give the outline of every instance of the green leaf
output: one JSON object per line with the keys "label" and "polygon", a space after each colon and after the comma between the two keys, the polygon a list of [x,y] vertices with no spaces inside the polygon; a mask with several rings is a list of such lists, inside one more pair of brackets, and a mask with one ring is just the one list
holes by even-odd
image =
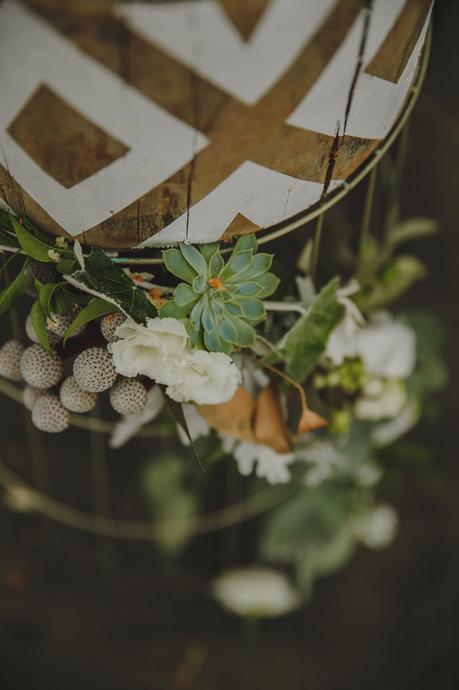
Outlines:
{"label": "green leaf", "polygon": [[266,311],[263,302],[259,300],[255,299],[248,299],[241,301],[240,305],[243,313],[246,318],[252,321],[258,321],[266,316]]}
{"label": "green leaf", "polygon": [[207,278],[208,267],[207,263],[203,255],[193,245],[184,243],[180,243],[179,247],[182,254],[188,263],[196,272],[199,275],[204,274]]}
{"label": "green leaf", "polygon": [[188,305],[193,304],[199,299],[199,295],[195,294],[194,290],[186,283],[180,283],[177,287],[174,292],[174,297],[176,304],[180,307]]}
{"label": "green leaf", "polygon": [[189,313],[191,306],[190,304],[180,307],[172,300],[164,304],[159,310],[159,314],[161,318],[174,318],[179,320],[187,317]]}
{"label": "green leaf", "polygon": [[11,217],[11,222],[15,232],[19,243],[22,249],[30,256],[38,261],[45,263],[53,262],[48,253],[51,250],[57,250],[53,243],[48,244],[36,237],[12,216]]}
{"label": "green leaf", "polygon": [[194,292],[198,294],[202,294],[208,289],[207,276],[205,275],[199,275],[193,280],[192,287]]}
{"label": "green leaf", "polygon": [[224,265],[224,260],[222,256],[218,250],[212,257],[209,262],[209,277],[217,277],[222,269]]}
{"label": "green leaf", "polygon": [[292,328],[286,335],[282,348],[282,352],[286,360],[288,373],[301,383],[309,374],[320,356],[324,352],[330,333],[342,318],[344,309],[337,299],[337,294],[339,287],[339,279],[335,278],[323,288],[311,306],[308,314],[300,317]]}
{"label": "green leaf", "polygon": [[67,342],[68,338],[72,336],[78,329],[90,322],[114,311],[113,304],[107,302],[99,298],[94,298],[79,312],[66,331],[64,335],[64,344]]}
{"label": "green leaf", "polygon": [[362,306],[365,312],[371,311],[391,303],[403,295],[416,282],[422,279],[426,276],[426,269],[421,261],[413,256],[407,256],[403,255],[395,258],[389,265],[384,273],[383,277],[368,294],[361,297],[363,301]]}
{"label": "green leaf", "polygon": [[199,331],[201,323],[202,313],[204,305],[203,300],[199,300],[193,308],[191,312],[189,317],[191,326],[195,330]]}
{"label": "green leaf", "polygon": [[255,253],[257,246],[257,242],[256,237],[254,232],[249,234],[240,236],[235,245],[232,253],[237,253],[241,251],[250,250]]}
{"label": "green leaf", "polygon": [[108,302],[113,301],[119,309],[130,316],[138,323],[145,323],[147,319],[156,316],[157,310],[148,299],[144,290],[136,286],[133,282],[120,267],[115,265],[100,249],[93,249],[90,255],[85,258],[85,271],[80,270],[68,277],[75,280],[77,285],[82,285],[81,289],[96,292],[95,296],[104,299]]}
{"label": "green leaf", "polygon": [[217,253],[219,253],[219,242],[214,242],[212,243],[204,244],[200,245],[200,251],[208,264],[213,256]]}
{"label": "green leaf", "polygon": [[223,283],[233,281],[234,277],[246,271],[251,267],[253,260],[252,250],[243,250],[236,254],[234,252],[225,266],[222,270],[219,276]]}
{"label": "green leaf", "polygon": [[266,274],[258,276],[255,280],[260,287],[260,291],[257,295],[258,299],[265,299],[273,294],[277,289],[280,283],[280,279],[272,273],[266,273]]}
{"label": "green leaf", "polygon": [[61,274],[66,275],[73,273],[74,271],[78,270],[79,266],[78,262],[73,258],[64,258],[56,264],[56,268]]}
{"label": "green leaf", "polygon": [[392,227],[388,233],[388,241],[392,246],[399,245],[400,243],[435,234],[439,231],[439,223],[433,219],[427,218],[410,218]]}
{"label": "green leaf", "polygon": [[183,256],[181,252],[177,249],[166,249],[162,252],[166,267],[168,271],[178,278],[191,284],[197,274],[195,270],[190,265]]}
{"label": "green leaf", "polygon": [[250,281],[267,272],[271,268],[273,256],[265,253],[261,253],[253,256],[251,265],[244,271],[236,275],[231,277],[231,282],[238,283],[245,281]]}
{"label": "green leaf", "polygon": [[229,342],[233,344],[238,344],[237,330],[231,320],[225,318],[218,324],[218,333],[220,337]]}
{"label": "green leaf", "polygon": [[47,353],[51,355],[52,351],[49,342],[49,336],[47,328],[47,324],[46,315],[38,299],[33,305],[30,314],[32,324],[41,346],[45,349]]}
{"label": "green leaf", "polygon": [[241,319],[237,317],[231,315],[227,313],[227,317],[232,323],[236,331],[237,337],[237,345],[242,348],[247,347],[251,347],[255,344],[256,333],[254,328],[250,325]]}
{"label": "green leaf", "polygon": [[40,286],[38,292],[38,296],[42,311],[46,317],[50,315],[53,310],[51,306],[54,293],[62,287],[63,283],[47,283]]}
{"label": "green leaf", "polygon": [[13,281],[6,286],[0,293],[0,315],[10,309],[16,299],[26,292],[28,285],[28,281],[26,273],[27,260],[23,266],[20,272]]}

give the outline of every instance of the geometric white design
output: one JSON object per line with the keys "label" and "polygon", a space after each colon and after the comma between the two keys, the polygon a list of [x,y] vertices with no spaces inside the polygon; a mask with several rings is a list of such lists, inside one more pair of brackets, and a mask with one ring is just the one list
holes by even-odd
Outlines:
{"label": "geometric white design", "polygon": [[[162,182],[181,168],[209,143],[206,137],[159,107],[110,71],[77,49],[72,43],[61,36],[45,22],[13,0],[6,0],[0,7],[0,43],[3,55],[9,56],[9,60],[2,60],[0,66],[1,97],[0,102],[0,162],[8,168],[12,176],[43,209],[70,234],[75,236],[110,217]],[[67,189],[40,168],[6,131],[8,127],[38,86],[45,84],[76,110],[129,148],[125,155],[72,187]]]}
{"label": "geometric white design", "polygon": [[249,41],[244,41],[219,4],[213,0],[196,0],[192,2],[179,2],[156,4],[141,2],[132,2],[121,5],[120,12],[132,30],[140,34],[217,86],[247,104],[254,104],[268,91],[287,69],[300,51],[310,40],[335,4],[337,0],[272,0],[259,21]]}
{"label": "geometric white design", "polygon": [[[385,139],[399,114],[413,81],[429,22],[430,14],[420,35],[416,46],[397,84],[366,73],[365,69],[381,46],[407,0],[375,0],[372,11],[363,64],[354,92],[351,111],[348,119],[346,134],[370,139]],[[338,121],[342,135],[347,98],[352,82],[362,34],[364,16],[362,12],[351,30],[317,81],[296,109],[288,119],[289,124],[305,129],[309,129],[330,135],[336,135]]]}
{"label": "geometric white design", "polygon": [[[189,214],[184,213],[157,234],[146,240],[139,247],[165,246],[186,240],[192,243],[212,242],[219,239],[234,218],[239,213],[261,227],[276,224],[302,211],[319,200],[323,191],[323,183],[312,182],[292,177],[249,161],[246,161],[206,196],[190,208]],[[342,183],[334,180],[329,189],[335,188]]]}

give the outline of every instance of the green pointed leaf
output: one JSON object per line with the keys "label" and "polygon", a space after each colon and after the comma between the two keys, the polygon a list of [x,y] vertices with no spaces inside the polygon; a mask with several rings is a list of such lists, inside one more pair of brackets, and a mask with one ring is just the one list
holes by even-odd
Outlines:
{"label": "green pointed leaf", "polygon": [[[235,292],[236,295],[240,295],[246,297],[252,297],[257,296],[261,289],[261,287],[256,283],[245,282],[238,286],[236,284],[234,293]],[[231,289],[232,286],[227,286]]]}
{"label": "green pointed leaf", "polygon": [[70,274],[78,270],[79,266],[78,262],[74,258],[68,257],[70,258],[65,258],[60,261],[56,264],[56,268],[61,274],[66,275]]}
{"label": "green pointed leaf", "polygon": [[[48,254],[50,250],[56,251],[56,248],[53,242],[46,243],[35,236],[21,224],[11,215],[11,222],[15,232],[16,236],[21,247],[29,256],[43,263],[52,263],[53,259]],[[61,255],[61,250],[57,252]]]}
{"label": "green pointed leaf", "polygon": [[267,273],[256,278],[256,283],[261,287],[260,291],[257,295],[258,299],[265,299],[273,294],[277,289],[280,283],[280,279],[272,273]]}
{"label": "green pointed leaf", "polygon": [[241,301],[241,308],[243,313],[246,318],[252,321],[256,321],[265,317],[266,315],[266,311],[264,305],[260,300],[254,299],[249,299]]}
{"label": "green pointed leaf", "polygon": [[292,328],[286,335],[282,348],[282,352],[286,360],[288,373],[300,382],[304,381],[311,371],[320,356],[324,352],[330,334],[342,318],[344,310],[343,306],[338,302],[337,295],[339,287],[339,279],[335,278],[324,287],[316,298],[307,314],[300,317]]}
{"label": "green pointed leaf", "polygon": [[49,334],[47,328],[47,321],[46,316],[38,299],[33,305],[30,314],[31,321],[35,332],[41,346],[45,349],[48,354],[52,355],[52,350],[49,341]]}
{"label": "green pointed leaf", "polygon": [[218,334],[222,339],[234,344],[238,344],[237,332],[232,322],[228,318],[223,318],[218,327]]}
{"label": "green pointed leaf", "polygon": [[180,283],[177,287],[174,292],[174,297],[176,304],[180,307],[188,305],[193,304],[200,298],[189,285],[185,283]]}
{"label": "green pointed leaf", "polygon": [[202,300],[199,300],[194,306],[190,314],[189,318],[192,325],[194,329],[199,330],[201,324],[201,320],[203,308],[204,305]]}
{"label": "green pointed leaf", "polygon": [[256,238],[255,233],[251,233],[246,235],[242,235],[237,241],[233,251],[237,253],[241,251],[250,250],[254,253],[257,248],[257,242]]}
{"label": "green pointed leaf", "polygon": [[256,333],[254,328],[249,324],[241,319],[227,314],[227,317],[232,323],[235,328],[237,335],[237,345],[240,347],[252,347],[255,342]]}
{"label": "green pointed leaf", "polygon": [[209,265],[209,277],[217,277],[222,269],[224,265],[224,260],[222,256],[219,251],[216,251],[210,260]]}
{"label": "green pointed leaf", "polygon": [[72,336],[78,329],[90,322],[114,311],[113,304],[107,302],[99,298],[94,298],[84,307],[80,311],[68,328],[64,336],[64,344],[67,342],[68,338]]}
{"label": "green pointed leaf", "polygon": [[252,250],[243,250],[236,254],[232,254],[228,262],[222,271],[220,277],[223,282],[227,281],[249,269],[252,264],[253,258]]}
{"label": "green pointed leaf", "polygon": [[161,318],[174,318],[179,320],[183,319],[187,317],[190,311],[192,305],[190,304],[180,307],[172,300],[162,306],[159,310],[159,314]]}
{"label": "green pointed leaf", "polygon": [[208,289],[207,276],[208,275],[199,275],[194,279],[192,284],[193,290],[195,293],[199,294],[203,294]]}
{"label": "green pointed leaf", "polygon": [[216,330],[216,324],[214,315],[212,310],[208,301],[203,306],[201,321],[204,331],[208,333],[212,332]]}
{"label": "green pointed leaf", "polygon": [[267,272],[271,268],[273,257],[266,253],[255,254],[250,265],[247,270],[240,273],[231,278],[231,282],[238,283],[245,281],[250,281]]}
{"label": "green pointed leaf", "polygon": [[5,287],[0,293],[0,315],[10,309],[16,299],[26,292],[28,285],[28,280],[26,274],[26,270],[27,260],[21,270],[14,280]]}
{"label": "green pointed leaf", "polygon": [[119,309],[139,323],[145,323],[147,319],[156,316],[157,311],[146,295],[145,291],[138,287],[119,266],[115,265],[101,249],[93,249],[90,255],[85,258],[85,268],[65,278],[70,282],[75,281],[73,284],[108,302],[114,302]]}
{"label": "green pointed leaf", "polygon": [[209,263],[211,259],[215,254],[219,252],[219,242],[214,242],[212,243],[204,244],[200,245],[200,251],[207,263]]}
{"label": "green pointed leaf", "polygon": [[187,261],[179,250],[173,248],[165,250],[162,252],[166,267],[168,271],[178,278],[191,284],[197,274],[197,273]]}
{"label": "green pointed leaf", "polygon": [[204,334],[204,342],[208,350],[212,352],[222,351],[222,341],[214,330],[209,332],[205,331]]}
{"label": "green pointed leaf", "polygon": [[179,247],[181,252],[183,256],[191,267],[195,270],[198,275],[202,274],[207,277],[208,270],[208,266],[206,261],[202,254],[193,245],[184,243],[180,243]]}
{"label": "green pointed leaf", "polygon": [[52,311],[52,299],[55,292],[61,288],[65,283],[46,283],[39,288],[38,295],[39,301],[43,312],[46,317],[50,315]]}

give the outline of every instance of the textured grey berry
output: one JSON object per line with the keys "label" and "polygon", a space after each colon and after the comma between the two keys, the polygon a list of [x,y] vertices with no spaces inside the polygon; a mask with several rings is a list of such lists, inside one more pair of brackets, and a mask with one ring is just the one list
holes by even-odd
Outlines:
{"label": "textured grey berry", "polygon": [[147,392],[144,384],[137,380],[122,377],[118,380],[109,391],[110,403],[115,411],[122,415],[131,415],[139,412],[144,408],[147,397]]}
{"label": "textured grey berry", "polygon": [[0,348],[0,376],[13,381],[20,381],[22,377],[20,367],[20,361],[25,347],[18,341],[14,340],[9,340]]}
{"label": "textured grey berry", "polygon": [[27,274],[29,285],[27,292],[32,296],[36,297],[37,293],[34,282],[35,278],[39,280],[41,284],[52,283],[57,283],[61,281],[62,277],[55,267],[55,265],[49,262],[43,263],[33,260],[29,264],[27,271]]}
{"label": "textured grey berry", "polygon": [[119,312],[115,312],[105,315],[101,320],[100,329],[102,334],[106,341],[110,342],[114,342],[118,339],[115,332],[119,325],[121,325],[126,319],[125,315]]}
{"label": "textured grey berry", "polygon": [[28,385],[23,389],[23,398],[24,404],[27,409],[32,410],[35,403],[40,396],[44,394],[43,389],[36,388],[32,386]]}
{"label": "textured grey berry", "polygon": [[94,347],[83,351],[76,357],[73,367],[73,373],[76,383],[84,390],[90,392],[101,392],[110,388],[116,380],[117,374],[112,363],[112,357],[105,349]]}
{"label": "textured grey berry", "polygon": [[70,417],[69,413],[62,405],[56,395],[44,394],[38,398],[33,407],[32,412],[32,421],[35,427],[43,431],[50,433],[59,433],[68,428],[70,421]]}
{"label": "textured grey berry", "polygon": [[[78,306],[74,305],[70,311],[64,314],[51,314],[47,320],[47,327],[50,332],[58,336],[63,337],[80,310]],[[73,333],[71,337],[75,337],[81,334],[86,327],[83,325]]]}
{"label": "textured grey berry", "polygon": [[[39,344],[39,340],[32,322],[31,315],[29,314],[26,319],[25,328],[26,333],[29,339],[36,344]],[[48,331],[48,337],[49,343],[52,347],[57,346],[61,342],[61,338],[57,335]]]}
{"label": "textured grey berry", "polygon": [[69,376],[64,381],[61,386],[59,394],[60,400],[63,406],[69,411],[77,413],[83,413],[91,411],[95,407],[97,400],[97,393],[89,392],[84,390],[78,385],[73,376]]}
{"label": "textured grey berry", "polygon": [[57,384],[62,379],[63,371],[63,364],[61,359],[57,353],[53,351],[51,356],[39,345],[35,344],[25,349],[20,361],[20,369],[23,379],[30,385],[37,388],[44,389],[49,388]]}

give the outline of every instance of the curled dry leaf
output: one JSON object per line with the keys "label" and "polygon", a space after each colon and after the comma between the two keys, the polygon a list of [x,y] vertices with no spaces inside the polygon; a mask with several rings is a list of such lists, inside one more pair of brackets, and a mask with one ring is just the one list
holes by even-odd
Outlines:
{"label": "curled dry leaf", "polygon": [[256,440],[253,428],[256,406],[256,401],[248,391],[241,386],[236,392],[232,399],[225,403],[213,405],[202,405],[197,408],[201,415],[213,429],[241,440],[256,442]]}
{"label": "curled dry leaf", "polygon": [[291,440],[282,411],[279,393],[275,384],[272,381],[271,384],[262,390],[257,400],[255,415],[255,420],[254,429],[256,441],[258,443],[272,447],[275,451],[282,454],[290,452],[292,448]]}
{"label": "curled dry leaf", "polygon": [[327,420],[311,410],[307,406],[303,408],[301,417],[298,423],[298,434],[300,434],[327,426],[329,422]]}

